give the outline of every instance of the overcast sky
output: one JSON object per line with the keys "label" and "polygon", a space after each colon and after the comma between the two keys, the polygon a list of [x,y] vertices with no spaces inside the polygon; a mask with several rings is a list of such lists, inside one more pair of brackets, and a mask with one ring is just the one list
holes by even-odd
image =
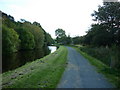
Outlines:
{"label": "overcast sky", "polygon": [[40,23],[41,25],[45,30],[47,32],[51,34],[54,39],[55,37],[55,30],[59,28],[61,28],[65,30],[67,35],[70,34],[71,37],[79,35],[80,36],[85,35],[85,32],[89,29],[91,24],[93,23],[91,15],[92,12],[93,14],[93,11],[98,9],[98,5],[102,5],[102,0],[0,0],[0,10],[8,14],[9,14],[14,17],[16,21],[21,20],[19,19],[24,19],[31,22],[36,21]]}

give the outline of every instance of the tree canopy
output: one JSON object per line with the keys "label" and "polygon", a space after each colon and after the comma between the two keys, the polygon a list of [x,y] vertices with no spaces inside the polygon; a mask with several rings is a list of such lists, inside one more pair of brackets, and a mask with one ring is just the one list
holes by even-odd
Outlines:
{"label": "tree canopy", "polygon": [[19,38],[19,34],[18,36],[17,32],[14,31],[14,29],[9,28],[3,25],[2,26],[2,47],[3,53],[8,52],[8,53],[12,52],[16,52],[18,49],[20,41]]}

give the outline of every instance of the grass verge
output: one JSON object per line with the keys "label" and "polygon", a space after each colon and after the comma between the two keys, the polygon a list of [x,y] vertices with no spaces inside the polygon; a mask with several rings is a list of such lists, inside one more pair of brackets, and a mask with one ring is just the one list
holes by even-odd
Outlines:
{"label": "grass verge", "polygon": [[28,63],[23,66],[16,69],[12,71],[6,72],[2,74],[2,87],[5,88],[56,88],[57,85],[65,69],[67,60],[67,48],[66,48],[62,46],[60,46],[60,48],[56,51],[45,57],[40,59],[38,59],[35,61]]}
{"label": "grass verge", "polygon": [[93,65],[97,68],[97,72],[102,73],[108,80],[109,81],[115,86],[115,87],[120,88],[119,83],[120,85],[120,75],[118,73],[118,71],[117,71],[113,69],[112,69],[103,63],[99,60],[93,57],[92,57],[86,53],[81,51],[78,47],[71,46],[74,48],[82,55]]}

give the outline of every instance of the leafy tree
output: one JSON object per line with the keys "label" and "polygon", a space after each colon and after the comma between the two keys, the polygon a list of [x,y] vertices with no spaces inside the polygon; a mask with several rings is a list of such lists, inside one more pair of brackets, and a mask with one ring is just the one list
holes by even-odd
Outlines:
{"label": "leafy tree", "polygon": [[35,43],[35,49],[42,48],[44,44],[44,38],[45,40],[44,33],[43,29],[38,26],[35,25],[30,23],[25,22],[23,25],[24,28],[26,28],[33,34]]}
{"label": "leafy tree", "polygon": [[98,21],[101,23],[104,23],[108,25],[109,27],[113,28],[114,26],[119,27],[120,26],[119,22],[120,23],[119,19],[120,21],[120,14],[119,16],[120,11],[119,6],[120,8],[120,3],[118,2],[105,2],[104,1],[103,6],[99,6],[98,11],[93,11],[95,12],[91,15],[95,17],[95,19],[93,20]]}
{"label": "leafy tree", "polygon": [[58,29],[55,31],[55,35],[59,38],[66,37],[65,31],[62,29]]}
{"label": "leafy tree", "polygon": [[54,43],[54,41],[49,33],[47,33],[45,34],[47,45],[50,45]]}
{"label": "leafy tree", "polygon": [[62,29],[57,29],[56,31],[55,29],[55,34],[57,37],[56,36],[57,43],[65,44],[65,40],[66,36],[65,31]]}
{"label": "leafy tree", "polygon": [[106,46],[106,45],[110,46],[112,42],[113,43],[114,43],[114,39],[113,36],[114,38],[113,34],[110,33],[112,32],[107,31],[107,27],[101,24],[100,25],[98,24],[94,24],[93,26],[92,24],[92,28],[87,32],[87,36],[86,34],[85,37],[84,43],[89,45],[102,46]]}
{"label": "leafy tree", "polygon": [[21,46],[20,44],[21,48],[22,49],[34,49],[35,45],[34,37],[31,32],[23,27],[19,27],[19,28],[15,30],[19,33],[19,37],[21,41]]}
{"label": "leafy tree", "polygon": [[40,24],[41,23],[39,23],[35,21],[34,23],[33,21],[33,25],[34,25],[38,26],[42,28]]}
{"label": "leafy tree", "polygon": [[110,46],[112,42],[113,44],[114,42],[114,38],[113,34],[111,34],[108,30],[107,32],[107,27],[102,25],[101,23],[101,25],[95,24],[97,25],[93,25],[92,29],[91,29],[93,33],[94,37],[93,35],[92,42],[91,43],[97,46]]}
{"label": "leafy tree", "polygon": [[13,28],[14,30],[15,26],[15,23],[14,18],[10,15],[8,15],[2,12],[2,24],[6,25],[8,28]]}
{"label": "leafy tree", "polygon": [[3,43],[2,47],[3,53],[7,53],[16,52],[18,50],[19,44],[20,43],[19,36],[15,30],[14,32],[14,30],[9,28],[4,25],[2,25],[2,45]]}
{"label": "leafy tree", "polygon": [[98,11],[93,11],[95,12],[91,15],[95,17],[94,20],[97,21],[98,21],[98,23],[103,25],[107,27],[107,29],[106,30],[111,33],[112,37],[113,39],[114,37],[114,41],[116,44],[120,44],[119,36],[120,38],[119,34],[120,30],[120,10],[119,6],[120,8],[120,3],[118,2],[111,2],[107,3],[109,2],[105,2],[104,1],[103,6],[99,6]]}
{"label": "leafy tree", "polygon": [[85,36],[84,41],[85,44],[99,46],[111,46],[113,44],[118,44],[119,46],[120,42],[120,38],[119,40],[120,34],[119,35],[120,29],[120,14],[119,16],[120,11],[119,6],[120,8],[120,3],[116,2],[112,3],[114,2],[107,2],[103,3],[103,6],[99,6],[98,11],[93,11],[95,12],[91,15],[94,17],[94,21],[97,21],[97,24],[91,25],[91,29],[89,30]]}

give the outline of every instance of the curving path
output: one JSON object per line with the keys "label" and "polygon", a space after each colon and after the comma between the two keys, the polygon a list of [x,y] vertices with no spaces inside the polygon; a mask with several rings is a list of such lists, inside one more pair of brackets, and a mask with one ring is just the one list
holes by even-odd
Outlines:
{"label": "curving path", "polygon": [[111,88],[113,87],[111,83],[109,83],[105,77],[101,74],[96,72],[95,67],[91,65],[90,64],[87,60],[74,49],[70,47],[67,47],[68,51],[68,65],[65,71],[59,84],[58,83],[58,88]]}

